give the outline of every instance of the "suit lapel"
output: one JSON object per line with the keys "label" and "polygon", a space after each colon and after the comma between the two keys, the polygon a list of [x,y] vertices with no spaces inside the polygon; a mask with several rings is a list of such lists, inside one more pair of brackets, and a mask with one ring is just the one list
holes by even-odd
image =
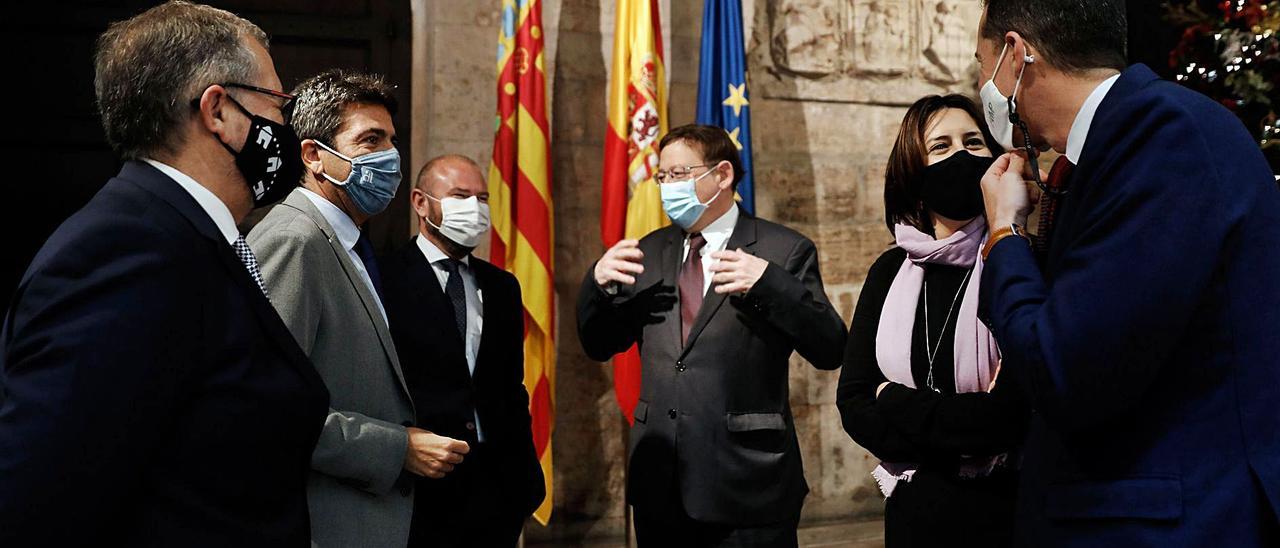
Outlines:
{"label": "suit lapel", "polygon": [[1046,262],[1046,273],[1051,278],[1058,270],[1067,245],[1069,245],[1090,197],[1106,191],[1105,184],[1097,180],[1099,168],[1107,162],[1107,154],[1114,149],[1113,142],[1117,131],[1123,131],[1114,120],[1121,117],[1122,113],[1118,111],[1129,97],[1159,77],[1144,64],[1136,64],[1123,71],[1096,110],[1078,164],[1070,175],[1069,192],[1060,203],[1054,231],[1050,244],[1050,253]]}
{"label": "suit lapel", "polygon": [[240,289],[247,293],[253,310],[270,335],[291,359],[293,363],[306,371],[314,372],[314,367],[299,346],[273,306],[249,273],[247,269],[229,246],[218,246],[215,251],[224,267],[231,271],[231,276]]}
{"label": "suit lapel", "polygon": [[212,252],[227,271],[234,284],[247,294],[252,309],[269,336],[286,355],[291,362],[309,377],[315,375],[314,368],[274,308],[238,257],[214,222],[192,197],[175,182],[154,167],[141,162],[132,161],[125,164],[119,177],[128,180],[160,198],[172,207],[190,223],[197,233],[204,237]]}
{"label": "suit lapel", "polygon": [[[682,357],[687,354],[694,344],[699,335],[705,328],[711,319],[727,298],[726,294],[714,292],[714,284],[709,288],[690,331],[688,339],[681,353]],[[739,211],[739,217],[733,232],[726,244],[725,250],[733,250],[741,248],[748,252],[752,250],[756,241],[756,230],[755,219],[743,211]]]}
{"label": "suit lapel", "polygon": [[676,289],[675,293],[677,300],[676,305],[666,312],[667,317],[664,323],[669,331],[668,335],[678,355],[681,349],[681,322],[678,283],[679,270],[681,266],[684,242],[684,233],[675,227],[671,227],[661,257],[661,272],[662,278],[658,284],[669,284]]}
{"label": "suit lapel", "polygon": [[427,329],[434,332],[436,340],[444,341],[451,354],[456,353],[455,358],[463,363],[464,373],[471,375],[465,370],[466,364],[464,343],[454,326],[452,305],[440,284],[434,268],[423,254],[415,241],[406,249],[409,275],[408,279],[413,281],[414,302],[421,303],[423,313],[431,315],[436,321],[426,321]]}
{"label": "suit lapel", "polygon": [[475,280],[481,310],[482,326],[477,352],[475,370],[469,372],[473,379],[478,375],[484,361],[482,358],[486,356],[486,349],[492,343],[490,334],[495,332],[493,321],[497,319],[490,315],[491,310],[490,303],[498,297],[498,292],[493,283],[493,273],[488,270],[487,265],[482,266],[482,262],[471,256],[470,263]]}
{"label": "suit lapel", "polygon": [[332,250],[361,301],[369,319],[373,323],[377,337],[404,391],[408,394],[409,390],[386,322],[373,295],[350,259],[349,255],[332,227],[320,212],[300,190],[294,190],[281,205],[296,209],[314,222],[326,237]]}

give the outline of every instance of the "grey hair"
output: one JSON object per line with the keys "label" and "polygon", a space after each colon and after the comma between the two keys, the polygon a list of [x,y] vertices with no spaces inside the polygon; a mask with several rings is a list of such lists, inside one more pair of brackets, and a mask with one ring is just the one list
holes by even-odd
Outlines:
{"label": "grey hair", "polygon": [[126,159],[154,156],[157,152],[176,153],[183,143],[183,133],[178,126],[196,113],[190,103],[211,84],[252,83],[259,68],[245,37],[254,38],[264,49],[269,46],[266,34],[256,25],[227,11],[184,1],[172,1],[148,10],[130,19],[113,23],[98,39],[95,57],[95,94],[106,138],[116,152]]}
{"label": "grey hair", "polygon": [[386,83],[380,75],[353,72],[337,69],[330,69],[308,79],[297,86],[292,93],[295,97],[291,122],[300,139],[313,139],[335,148],[334,138],[341,130],[345,108],[352,104],[363,104],[382,105],[393,118],[398,110],[398,102],[394,95],[394,88]]}

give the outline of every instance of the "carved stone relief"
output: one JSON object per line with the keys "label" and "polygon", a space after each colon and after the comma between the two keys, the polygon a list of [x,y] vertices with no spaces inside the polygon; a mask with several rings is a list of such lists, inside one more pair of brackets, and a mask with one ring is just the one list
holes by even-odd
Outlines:
{"label": "carved stone relief", "polygon": [[763,0],[764,17],[758,17],[749,62],[763,69],[764,81],[755,83],[765,97],[879,104],[908,104],[923,94],[957,91],[973,93],[973,52],[982,0]]}
{"label": "carved stone relief", "polygon": [[920,19],[919,36],[923,37],[921,52],[923,59],[921,64],[923,76],[932,81],[944,84],[957,83],[969,76],[968,71],[972,67],[977,21],[981,18],[982,9],[980,3],[955,0],[924,0]]}
{"label": "carved stone relief", "polygon": [[843,65],[841,56],[845,40],[842,21],[845,1],[837,3],[821,0],[775,0],[769,4],[771,25],[770,50],[774,65],[786,71],[812,78],[825,76],[841,71]]}

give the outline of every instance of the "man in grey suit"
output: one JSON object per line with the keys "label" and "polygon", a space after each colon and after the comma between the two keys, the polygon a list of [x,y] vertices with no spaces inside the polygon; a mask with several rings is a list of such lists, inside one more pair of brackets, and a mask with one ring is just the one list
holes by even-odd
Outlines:
{"label": "man in grey suit", "polygon": [[397,191],[401,177],[392,118],[397,106],[390,87],[375,76],[331,70],[307,80],[294,90],[296,104],[292,121],[299,134],[304,171],[302,184],[253,229],[247,240],[258,257],[273,304],[319,372],[332,395],[329,413],[313,456],[308,488],[313,545],[324,547],[374,546],[403,547],[407,543],[413,510],[413,475],[442,477],[468,452],[468,444],[414,428],[415,411],[388,328],[371,248],[359,229],[368,218],[383,211]]}
{"label": "man in grey suit", "polygon": [[719,127],[691,125],[674,129],[660,142],[660,186],[664,209],[675,224],[655,231],[640,240],[623,240],[606,252],[584,279],[578,303],[578,335],[588,355],[602,362],[638,342],[642,364],[642,388],[630,437],[628,499],[634,508],[637,537],[643,546],[797,546],[796,527],[807,488],[788,400],[788,360],[794,349],[820,370],[839,368],[846,337],[846,328],[824,294],[815,244],[799,233],[748,214],[734,203],[734,188],[744,172],[733,140]]}

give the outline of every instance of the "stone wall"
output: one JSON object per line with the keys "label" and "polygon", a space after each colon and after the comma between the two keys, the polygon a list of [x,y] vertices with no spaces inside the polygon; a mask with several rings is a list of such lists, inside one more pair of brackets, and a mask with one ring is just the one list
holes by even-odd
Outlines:
{"label": "stone wall", "polygon": [[[882,171],[906,105],[924,94],[951,91],[974,93],[977,76],[972,55],[981,0],[743,0],[746,23],[758,210],[762,216],[794,227],[817,241],[827,292],[845,321],[851,317],[866,269],[891,240],[883,224]],[[613,34],[613,0],[543,0],[550,83],[560,350],[556,375],[555,512],[551,527],[529,526],[531,543],[621,538],[625,530],[623,491],[625,430],[613,396],[611,371],[582,354],[573,325],[577,288],[588,266],[603,251],[598,228],[607,85]],[[491,151],[496,39],[499,25],[498,0],[418,0],[414,10],[426,34],[415,38],[415,157],[423,161],[441,152],[465,153],[486,165]],[[834,402],[838,373],[817,371],[795,356],[790,377],[792,403],[811,490],[802,518],[807,522],[856,519],[881,513],[882,502],[869,473],[876,461],[844,434]],[[671,87],[669,115],[672,127],[694,120],[702,1],[663,0],[661,7]]]}

